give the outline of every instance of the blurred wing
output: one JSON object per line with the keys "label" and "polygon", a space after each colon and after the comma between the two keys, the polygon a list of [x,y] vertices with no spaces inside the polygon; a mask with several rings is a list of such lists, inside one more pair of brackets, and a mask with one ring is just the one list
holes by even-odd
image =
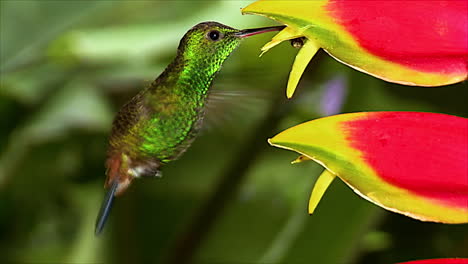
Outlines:
{"label": "blurred wing", "polygon": [[246,120],[246,117],[251,116],[251,112],[258,111],[259,104],[265,104],[268,100],[270,96],[266,91],[239,91],[217,90],[212,90],[207,98],[204,125],[204,130],[209,130],[231,124],[234,122]]}

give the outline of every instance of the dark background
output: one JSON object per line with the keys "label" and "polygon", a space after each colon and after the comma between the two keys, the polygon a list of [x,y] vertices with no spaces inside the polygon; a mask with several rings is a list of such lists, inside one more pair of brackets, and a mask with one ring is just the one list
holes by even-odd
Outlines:
{"label": "dark background", "polygon": [[272,33],[247,39],[229,58],[214,83],[213,90],[230,92],[212,120],[207,120],[207,128],[181,159],[164,167],[162,179],[144,179],[136,181],[125,195],[117,199],[109,223],[101,237],[94,237],[94,221],[103,196],[104,164],[108,133],[114,115],[121,105],[161,72],[174,56],[179,39],[194,24],[208,20],[215,20],[237,28],[268,26],[275,23],[267,18],[240,15],[240,8],[250,3],[238,1],[0,1],[0,114],[0,259],[13,263],[185,263],[309,263],[332,264],[363,263],[378,264],[426,258],[468,256],[468,225],[447,225],[421,222],[386,211],[360,198],[340,180],[334,182],[311,217],[306,212],[310,190],[322,169],[312,161],[290,166],[297,154],[268,146],[266,139],[291,126],[327,114],[322,104],[328,104],[326,94],[336,82],[344,92],[342,105],[334,105],[341,112],[380,110],[428,111],[467,116],[467,83],[438,88],[407,87],[388,83],[346,67],[321,51],[311,62],[299,85],[296,96],[287,102],[284,95],[288,74],[297,50],[285,42],[258,59],[259,48],[271,38]]}

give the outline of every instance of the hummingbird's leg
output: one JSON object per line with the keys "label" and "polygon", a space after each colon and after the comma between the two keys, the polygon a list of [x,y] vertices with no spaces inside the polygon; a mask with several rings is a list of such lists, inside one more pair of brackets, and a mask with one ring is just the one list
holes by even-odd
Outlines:
{"label": "hummingbird's leg", "polygon": [[160,170],[156,170],[154,174],[154,177],[161,178],[162,176],[162,172]]}
{"label": "hummingbird's leg", "polygon": [[159,168],[161,167],[161,163],[159,161],[151,160],[152,161],[139,162],[135,162],[135,164],[132,168],[131,170],[133,174],[133,177],[137,178],[142,177],[162,177],[162,173]]}
{"label": "hummingbird's leg", "polygon": [[152,169],[146,168],[145,172],[140,174],[141,177],[152,178],[161,178],[162,176],[162,171],[161,171],[158,169]]}
{"label": "hummingbird's leg", "polygon": [[162,177],[162,173],[159,169],[155,169],[155,170],[146,171],[143,175],[142,173],[141,176],[146,177],[151,177],[160,178]]}
{"label": "hummingbird's leg", "polygon": [[115,178],[106,194],[100,209],[98,215],[95,225],[95,235],[98,236],[102,231],[104,227],[112,206],[115,195],[115,193],[118,187],[119,183],[117,178]]}

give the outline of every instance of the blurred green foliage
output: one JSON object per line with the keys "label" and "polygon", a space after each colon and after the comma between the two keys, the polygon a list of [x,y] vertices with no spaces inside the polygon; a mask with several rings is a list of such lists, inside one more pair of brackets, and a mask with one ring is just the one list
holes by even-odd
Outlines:
{"label": "blurred green foliage", "polygon": [[93,237],[94,220],[103,197],[104,165],[107,137],[113,116],[121,105],[162,71],[175,54],[179,39],[192,25],[212,19],[238,28],[272,25],[271,20],[241,15],[239,9],[250,1],[24,1],[2,0],[0,4],[0,109],[2,118],[0,149],[0,254],[4,260],[14,263],[171,263],[181,263],[182,259],[197,263],[314,263],[329,264],[362,263],[379,264],[422,258],[468,256],[468,229],[466,225],[444,225],[420,222],[387,212],[359,198],[340,181],[335,181],[312,217],[306,213],[309,191],[322,168],[312,162],[290,165],[296,154],[269,147],[265,139],[288,127],[320,116],[318,107],[324,84],[338,75],[346,77],[348,90],[343,112],[380,110],[402,110],[431,111],[468,116],[466,83],[440,88],[408,87],[387,83],[341,65],[322,52],[314,58],[301,81],[295,98],[286,102],[283,98],[288,75],[296,50],[284,43],[258,59],[259,49],[271,36],[259,36],[248,39],[228,60],[216,80],[213,89],[244,92],[263,96],[254,102],[248,98],[227,111],[225,121],[213,129],[205,131],[182,158],[164,168],[162,180],[143,179],[136,182],[125,195],[117,199],[109,224],[102,237]]}

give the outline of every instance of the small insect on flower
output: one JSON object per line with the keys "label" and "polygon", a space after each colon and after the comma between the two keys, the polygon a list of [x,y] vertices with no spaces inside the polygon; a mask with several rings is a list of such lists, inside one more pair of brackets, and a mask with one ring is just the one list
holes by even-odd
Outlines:
{"label": "small insect on flower", "polygon": [[297,49],[299,49],[303,47],[304,43],[306,40],[306,38],[304,37],[300,37],[298,38],[292,39],[290,40],[291,46]]}

